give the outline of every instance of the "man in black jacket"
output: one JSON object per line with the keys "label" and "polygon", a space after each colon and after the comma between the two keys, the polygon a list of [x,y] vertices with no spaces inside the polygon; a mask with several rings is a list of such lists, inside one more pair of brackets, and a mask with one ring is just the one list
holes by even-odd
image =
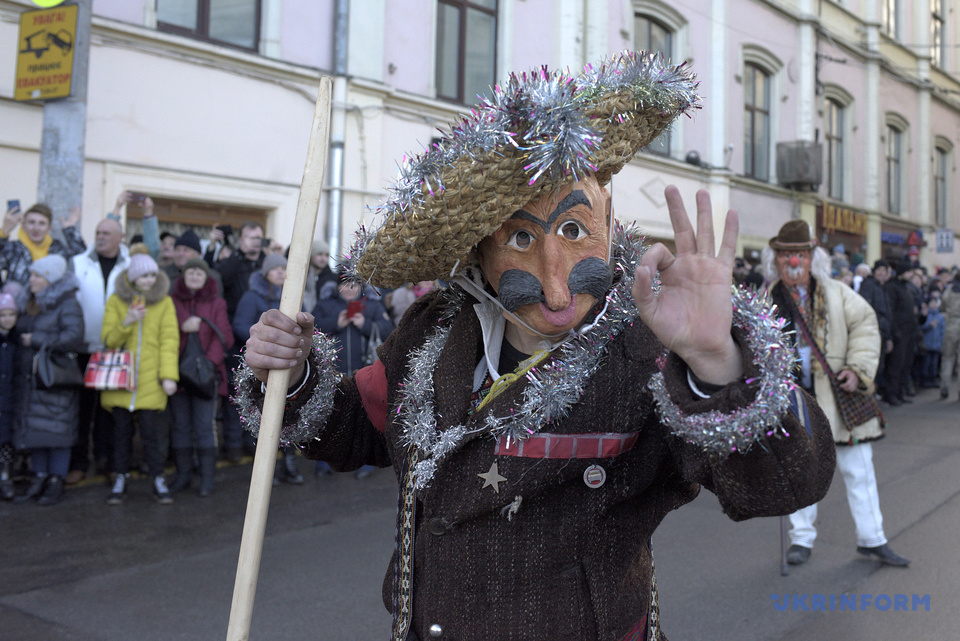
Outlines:
{"label": "man in black jacket", "polygon": [[[263,230],[259,223],[247,222],[242,225],[239,232],[238,251],[217,264],[217,268],[221,275],[230,322],[232,323],[239,301],[249,287],[250,276],[259,270],[266,256],[262,246]],[[232,462],[240,462],[244,449],[252,454],[255,448],[253,440],[248,432],[243,431],[235,406],[229,400],[223,398],[223,445],[226,459]],[[226,356],[226,364],[228,371],[233,371],[241,362],[240,351],[244,344],[237,342]],[[231,394],[235,393],[231,382]]]}
{"label": "man in black jacket", "polygon": [[893,348],[886,360],[886,376],[881,394],[884,401],[894,406],[913,402],[905,394],[916,349],[919,328],[914,298],[905,279],[912,267],[908,262],[902,261],[896,264],[896,277],[888,279],[884,287],[891,313],[890,320]]}
{"label": "man in black jacket", "polygon": [[861,283],[858,293],[868,301],[876,312],[881,338],[881,356],[878,371],[875,379],[876,389],[883,389],[886,356],[893,350],[893,342],[890,315],[890,309],[884,289],[884,284],[890,279],[890,271],[889,262],[879,258],[874,264],[873,272],[865,277]]}

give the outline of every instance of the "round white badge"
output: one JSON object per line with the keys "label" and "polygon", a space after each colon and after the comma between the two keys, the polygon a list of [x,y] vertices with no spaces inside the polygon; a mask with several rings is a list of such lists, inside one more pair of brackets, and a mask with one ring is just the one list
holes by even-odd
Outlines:
{"label": "round white badge", "polygon": [[584,482],[589,487],[595,489],[600,487],[605,483],[606,477],[606,471],[600,466],[595,464],[586,468],[583,475]]}

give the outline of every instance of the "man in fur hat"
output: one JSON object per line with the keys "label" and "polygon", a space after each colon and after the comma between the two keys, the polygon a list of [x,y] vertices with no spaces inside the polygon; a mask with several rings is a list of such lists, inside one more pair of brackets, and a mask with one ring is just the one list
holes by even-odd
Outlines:
{"label": "man in fur hat", "polygon": [[271,368],[294,368],[281,439],[342,471],[368,464],[394,467],[400,486],[396,549],[384,586],[384,602],[394,616],[393,639],[661,640],[650,536],[667,512],[694,499],[702,485],[715,493],[731,519],[787,514],[824,496],[835,465],[828,423],[814,402],[791,381],[792,355],[761,296],[731,288],[738,216],[730,212],[716,253],[709,196],[698,192],[696,232],[675,187],[666,190],[678,254],[659,244],[647,248],[639,235],[612,220],[609,179],[678,115],[695,106],[694,81],[683,68],[664,68],[658,58],[625,52],[575,78],[545,70],[511,78],[439,143],[407,165],[383,212],[384,224],[351,252],[355,277],[386,287],[441,278],[451,285],[418,298],[380,350],[380,360],[349,377],[335,372],[335,353],[327,338],[313,333],[313,317],[266,313],[250,332],[237,398],[249,425],[259,425],[260,384]]}
{"label": "man in fur hat", "polygon": [[[881,336],[875,311],[864,298],[830,277],[830,259],[811,233],[809,224],[801,219],[786,222],[764,250],[764,262],[769,280],[776,280],[771,287],[772,297],[792,334],[801,365],[797,373],[798,383],[815,396],[830,422],[837,447],[837,464],[843,476],[849,504],[856,528],[858,552],[893,566],[907,566],[910,562],[891,550],[884,533],[872,456],[872,442],[883,437],[881,417],[874,417],[859,425],[850,427],[843,422],[827,373],[819,362],[818,350],[847,392],[874,393],[874,380],[881,353]],[[817,505],[813,504],[791,514],[790,547],[787,553],[788,564],[801,564],[809,560],[816,536]]]}

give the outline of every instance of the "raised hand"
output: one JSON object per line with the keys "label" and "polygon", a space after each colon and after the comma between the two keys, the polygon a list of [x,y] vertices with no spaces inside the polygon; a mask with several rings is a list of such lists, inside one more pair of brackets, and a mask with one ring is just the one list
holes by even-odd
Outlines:
{"label": "raised hand", "polygon": [[[708,192],[701,190],[697,192],[697,231],[693,229],[677,188],[671,185],[664,190],[678,251],[675,257],[663,244],[657,243],[646,252],[638,265],[632,292],[642,320],[648,325],[666,347],[681,357],[699,378],[709,383],[724,384],[736,379],[742,374],[742,361],[739,349],[731,335],[732,313],[731,295],[732,271],[739,227],[738,214],[732,210],[728,211],[719,250],[716,254],[711,203]],[[661,289],[658,296],[651,289],[653,274],[660,271]]]}
{"label": "raised hand", "polygon": [[298,311],[296,322],[276,309],[271,309],[261,315],[260,319],[251,329],[244,356],[246,362],[258,380],[265,382],[270,369],[291,369],[291,381],[297,380],[302,374],[305,360],[310,349],[314,327],[314,319],[312,315]]}

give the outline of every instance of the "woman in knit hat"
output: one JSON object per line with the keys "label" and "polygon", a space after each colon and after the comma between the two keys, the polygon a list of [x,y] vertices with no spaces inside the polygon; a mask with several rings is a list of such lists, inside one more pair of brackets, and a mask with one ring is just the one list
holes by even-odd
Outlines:
{"label": "woman in knit hat", "polygon": [[195,444],[199,463],[200,481],[199,496],[207,496],[212,492],[218,447],[214,416],[217,396],[227,397],[227,374],[224,362],[226,350],[234,345],[234,337],[227,314],[226,301],[217,293],[217,284],[209,275],[209,267],[203,258],[192,258],[185,263],[182,275],[175,280],[171,292],[180,328],[180,356],[185,352],[189,335],[196,334],[205,355],[217,369],[219,377],[218,393],[211,398],[205,398],[181,387],[170,399],[173,428],[171,442],[177,474],[169,489],[175,493],[189,488],[192,476]]}
{"label": "woman in knit hat", "polygon": [[702,485],[715,493],[725,513],[735,520],[790,512],[824,496],[835,468],[830,429],[813,400],[791,382],[794,361],[763,297],[731,286],[738,218],[731,212],[716,251],[709,195],[698,192],[695,230],[675,186],[665,191],[678,254],[659,243],[647,248],[640,234],[613,221],[608,183],[613,176],[677,116],[695,107],[695,83],[685,68],[665,68],[660,57],[626,52],[588,68],[580,77],[544,69],[511,77],[431,148],[405,165],[388,201],[381,207],[382,225],[348,252],[354,276],[381,287],[441,278],[451,285],[419,297],[378,352],[379,360],[351,376],[337,371],[335,346],[314,330],[311,315],[299,313],[295,321],[271,309],[250,332],[237,398],[248,425],[258,426],[262,383],[270,369],[293,368],[280,441],[300,444],[305,454],[343,472],[367,464],[394,467],[399,483],[397,545],[385,585],[392,588],[393,638],[578,640],[661,639],[650,538],[666,513],[694,499]]}
{"label": "woman in knit hat", "polygon": [[[0,232],[0,272],[7,271],[6,281],[15,281],[26,286],[29,276],[29,267],[32,262],[51,254],[59,255],[67,259],[84,251],[86,247],[79,230],[80,211],[78,207],[72,210],[69,218],[63,221],[62,230],[66,244],[54,239],[50,234],[53,218],[52,210],[46,204],[38,203],[32,206],[24,213],[20,213],[18,209],[12,209],[6,212]],[[19,232],[15,239],[9,236],[19,224]]]}
{"label": "woman in knit hat", "polygon": [[[259,270],[250,275],[249,288],[240,299],[232,323],[235,338],[239,344],[243,344],[250,338],[250,329],[260,318],[262,314],[271,309],[279,309],[281,295],[286,276],[286,268],[287,260],[281,254],[271,253],[265,257]],[[303,483],[303,478],[296,464],[296,449],[292,446],[288,445],[283,448],[283,464],[276,466],[276,479],[292,484],[298,485]]]}
{"label": "woman in knit hat", "polygon": [[111,390],[101,392],[101,406],[111,412],[115,423],[114,440],[116,477],[107,502],[112,505],[122,504],[128,487],[132,442],[135,429],[134,419],[138,425],[154,496],[162,505],[173,502],[163,476],[164,458],[159,440],[161,415],[166,408],[168,397],[177,391],[180,336],[175,306],[169,295],[169,281],[143,245],[131,247],[130,266],[116,278],[114,294],[107,300],[102,329],[102,339],[106,349],[130,350],[135,366],[136,387],[133,391]]}
{"label": "woman in knit hat", "polygon": [[33,373],[34,358],[42,347],[54,352],[75,352],[81,348],[84,331],[82,310],[76,296],[79,284],[74,275],[67,270],[66,260],[61,255],[51,254],[30,264],[27,286],[20,291],[18,298],[19,317],[16,328],[21,342],[16,390],[18,402],[14,431],[14,445],[17,450],[29,452],[34,476],[24,495],[16,498],[16,502],[36,501],[42,505],[53,505],[63,498],[64,478],[68,471],[71,449],[76,439],[79,410],[79,388],[38,389]]}

